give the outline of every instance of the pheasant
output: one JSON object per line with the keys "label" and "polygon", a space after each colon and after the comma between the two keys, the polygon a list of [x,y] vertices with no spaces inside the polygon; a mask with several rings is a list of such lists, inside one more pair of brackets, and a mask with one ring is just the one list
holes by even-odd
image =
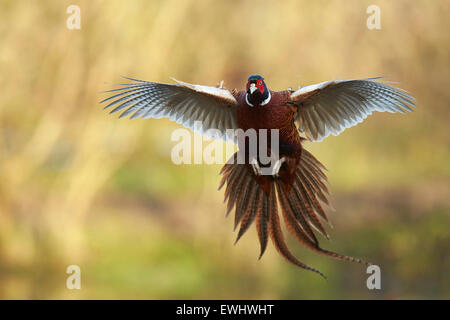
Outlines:
{"label": "pheasant", "polygon": [[[201,134],[210,136],[210,128],[219,133],[213,138],[236,142],[240,148],[221,170],[222,179],[220,183],[219,190],[226,184],[225,199],[227,203],[227,215],[234,209],[234,225],[239,227],[236,243],[255,221],[260,245],[259,259],[263,256],[270,238],[278,252],[291,263],[301,268],[315,272],[325,277],[320,271],[298,260],[288,248],[280,224],[280,211],[288,230],[299,242],[315,252],[341,260],[369,264],[363,260],[322,249],[315,233],[330,238],[323,224],[330,223],[322,206],[329,205],[328,197],[327,178],[324,172],[325,168],[310,152],[303,148],[303,141],[308,140],[314,142],[321,141],[330,135],[337,135],[346,129],[359,123],[374,112],[405,113],[415,107],[415,99],[405,91],[377,78],[353,80],[335,80],[302,87],[297,90],[274,91],[269,90],[262,76],[252,74],[248,79],[245,91],[230,91],[220,86],[207,86],[190,84],[174,79],[175,83],[167,84],[127,78],[130,82],[120,84],[119,88],[105,91],[111,95],[100,103],[108,103],[105,108],[115,107],[110,113],[122,111],[120,118],[131,115],[130,119],[139,118],[168,118]],[[275,164],[268,173],[262,173],[265,166],[258,155],[251,157],[247,149],[243,151],[243,161],[237,161],[242,146],[239,134],[230,135],[229,130],[244,132],[251,130],[278,130],[278,153]],[[201,121],[202,126],[195,126],[195,121]],[[269,145],[269,154],[274,149]]]}

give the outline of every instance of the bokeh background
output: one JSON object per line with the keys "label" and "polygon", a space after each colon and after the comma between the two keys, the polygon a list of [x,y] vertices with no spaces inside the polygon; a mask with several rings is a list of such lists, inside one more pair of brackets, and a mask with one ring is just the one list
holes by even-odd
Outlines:
{"label": "bokeh background", "polygon": [[[299,299],[383,299],[450,298],[450,89],[450,42],[448,28],[450,9],[448,1],[209,1],[199,0],[131,1],[11,1],[0,2],[0,73],[0,299],[45,299],[116,298],[127,299],[234,298]],[[419,108],[407,115],[377,113],[358,126],[318,143],[305,146],[327,166],[335,212],[328,213],[334,225],[331,241],[321,240],[325,248],[372,261],[382,268],[382,290],[369,291],[366,287],[367,272],[361,265],[345,263],[314,254],[289,239],[297,257],[326,273],[328,280],[289,265],[270,246],[262,260],[258,262],[259,246],[253,229],[234,247],[233,220],[224,218],[223,191],[217,192],[220,165],[174,165],[170,159],[172,131],[180,126],[167,120],[120,120],[101,109],[102,94],[125,75],[152,81],[168,82],[170,76],[193,83],[215,85],[222,79],[227,87],[242,89],[249,74],[262,73],[271,89],[277,90],[329,80],[384,76],[416,96]],[[67,265],[80,265],[82,274],[82,290],[66,290]],[[73,3],[81,7],[81,30],[66,29],[67,7]],[[368,30],[366,8],[373,3],[381,8],[381,30]]]}

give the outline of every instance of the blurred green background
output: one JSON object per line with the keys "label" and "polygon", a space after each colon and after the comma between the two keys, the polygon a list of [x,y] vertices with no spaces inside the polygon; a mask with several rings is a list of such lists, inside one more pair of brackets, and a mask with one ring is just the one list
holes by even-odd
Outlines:
{"label": "blurred green background", "polygon": [[[164,299],[185,298],[348,299],[450,298],[450,108],[450,43],[448,28],[450,9],[447,1],[211,1],[195,0],[137,1],[18,1],[0,2],[0,63],[2,92],[0,100],[0,298],[78,299],[83,298]],[[335,227],[330,230],[332,241],[322,240],[322,247],[377,263],[382,269],[382,290],[369,291],[366,287],[367,274],[361,265],[345,263],[311,253],[289,238],[292,249],[300,260],[325,272],[328,280],[290,265],[270,246],[264,257],[258,262],[259,247],[254,229],[234,247],[233,220],[224,218],[223,191],[217,192],[220,165],[174,165],[170,159],[172,130],[181,127],[167,120],[127,120],[108,115],[99,104],[106,90],[125,75],[153,81],[168,82],[170,76],[192,83],[215,85],[223,79],[227,87],[243,89],[249,74],[263,74],[270,89],[277,90],[329,80],[386,76],[386,80],[397,81],[417,98],[419,109],[406,115],[377,113],[358,126],[316,144],[307,143],[305,147],[327,166],[335,212],[328,213]],[[67,265],[80,265],[82,274],[82,290],[66,290]],[[67,7],[73,3],[81,7],[81,30],[66,29]],[[366,8],[373,3],[381,8],[381,30],[368,30]]]}

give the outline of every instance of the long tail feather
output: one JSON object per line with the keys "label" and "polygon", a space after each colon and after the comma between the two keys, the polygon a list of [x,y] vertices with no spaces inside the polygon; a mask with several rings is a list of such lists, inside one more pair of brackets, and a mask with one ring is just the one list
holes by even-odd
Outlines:
{"label": "long tail feather", "polygon": [[311,154],[303,148],[300,162],[294,173],[293,185],[287,188],[282,179],[269,176],[255,176],[251,167],[246,164],[235,164],[227,163],[221,170],[222,178],[219,189],[226,185],[224,201],[227,201],[227,215],[235,208],[235,215],[234,228],[240,227],[235,243],[240,239],[255,221],[260,245],[259,260],[266,250],[269,237],[280,254],[291,263],[301,268],[315,272],[325,277],[320,271],[301,262],[289,251],[282,232],[278,210],[279,206],[288,230],[298,241],[313,251],[337,259],[371,265],[363,260],[343,255],[330,251],[321,248],[313,230],[315,230],[327,239],[330,237],[321,221],[329,222],[325,212],[322,207],[322,203],[329,205],[328,198],[327,179],[323,171],[325,167]]}
{"label": "long tail feather", "polygon": [[295,217],[296,223],[299,227],[298,231],[303,235],[301,236],[307,238],[312,245],[316,246],[318,243],[318,241],[310,227],[310,223],[305,219],[305,213],[298,211],[294,210],[299,209],[288,200],[291,200],[287,197],[286,192],[283,187],[281,182],[277,181],[276,186],[277,186],[278,196],[281,207],[283,214],[291,214]]}
{"label": "long tail feather", "polygon": [[289,250],[285,242],[284,237],[282,233],[278,214],[277,209],[277,203],[274,186],[272,184],[271,192],[269,196],[269,233],[273,243],[278,252],[286,259],[293,264],[301,268],[312,271],[319,274],[326,279],[326,276],[318,270],[307,265],[301,262],[296,258],[292,254]]}
{"label": "long tail feather", "polygon": [[255,196],[257,184],[250,178],[247,178],[246,184],[246,188],[243,192],[243,195],[238,201],[236,208],[235,216],[234,229],[236,229],[241,220],[245,215],[248,212],[247,209],[251,210],[251,206],[250,204],[254,197]]}
{"label": "long tail feather", "polygon": [[262,195],[262,208],[256,218],[257,231],[260,244],[260,254],[258,258],[259,260],[262,257],[266,249],[268,240],[268,221],[269,217],[268,216],[269,204],[267,195],[264,192]]}
{"label": "long tail feather", "polygon": [[235,242],[236,244],[245,232],[246,232],[262,209],[263,192],[261,188],[257,185],[253,188],[254,192],[253,198],[254,199],[250,198],[251,205],[247,209],[242,219],[239,232]]}

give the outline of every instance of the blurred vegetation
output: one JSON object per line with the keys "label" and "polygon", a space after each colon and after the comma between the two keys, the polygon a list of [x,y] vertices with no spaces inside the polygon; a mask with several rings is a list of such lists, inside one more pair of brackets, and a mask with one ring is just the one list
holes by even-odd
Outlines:
{"label": "blurred vegetation", "polygon": [[[449,128],[450,42],[447,23],[450,16],[448,1],[203,1],[99,1],[18,1],[0,2],[0,63],[2,92],[0,100],[0,298],[89,298],[287,298],[291,299],[340,298],[388,299],[409,298],[450,298],[450,132]],[[167,83],[170,76],[189,82],[214,85],[224,78],[226,87],[242,89],[249,74],[262,74],[271,88],[277,90],[329,80],[384,76],[415,95],[420,108],[408,115],[376,114],[358,126],[307,148],[328,167],[335,212],[330,212],[332,240],[322,246],[342,253],[361,257],[382,266],[382,291],[368,291],[365,268],[313,254],[291,241],[299,259],[325,272],[329,281],[289,265],[271,247],[261,261],[257,260],[259,249],[254,230],[233,247],[232,219],[224,219],[223,192],[217,192],[220,165],[175,165],[170,161],[171,131],[179,126],[166,120],[119,120],[103,111],[98,103],[113,83],[122,81],[120,75]],[[82,271],[82,290],[65,289],[67,265],[78,264]],[[380,5],[382,30],[366,29],[366,7],[371,4]],[[73,3],[81,7],[81,30],[66,29],[67,7]]]}

